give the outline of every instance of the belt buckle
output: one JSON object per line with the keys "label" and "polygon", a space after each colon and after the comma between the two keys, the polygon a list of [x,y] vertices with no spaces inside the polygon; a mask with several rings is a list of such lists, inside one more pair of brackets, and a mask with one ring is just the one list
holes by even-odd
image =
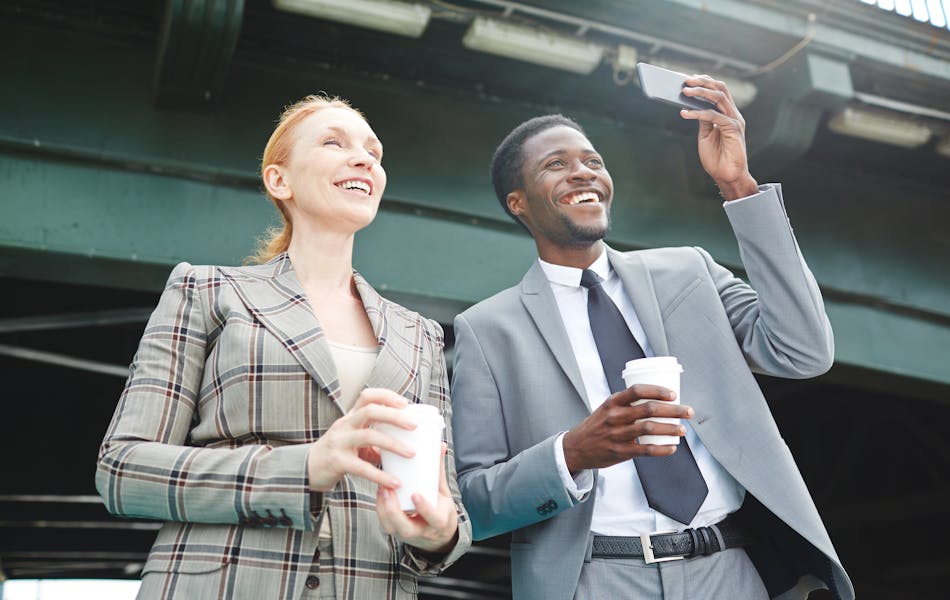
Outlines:
{"label": "belt buckle", "polygon": [[654,535],[673,533],[676,531],[660,531],[641,535],[640,536],[641,544],[644,560],[646,564],[651,564],[661,562],[665,562],[685,559],[685,555],[677,555],[666,557],[656,558],[654,554],[651,537]]}

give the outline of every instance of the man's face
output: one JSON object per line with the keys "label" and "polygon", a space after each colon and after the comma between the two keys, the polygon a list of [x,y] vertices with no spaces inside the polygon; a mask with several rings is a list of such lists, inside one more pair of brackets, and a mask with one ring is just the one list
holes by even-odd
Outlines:
{"label": "man's face", "polygon": [[585,136],[576,130],[566,126],[557,126],[540,132],[526,141],[522,149],[523,163],[522,171],[523,187],[507,196],[510,210],[523,221],[538,242],[564,248],[585,247],[604,238],[609,227],[609,210],[613,192],[612,181],[602,159]]}

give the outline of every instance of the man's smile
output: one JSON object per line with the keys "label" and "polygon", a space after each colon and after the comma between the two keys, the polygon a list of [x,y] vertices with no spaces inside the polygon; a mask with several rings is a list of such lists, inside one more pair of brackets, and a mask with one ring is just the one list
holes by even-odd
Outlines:
{"label": "man's smile", "polygon": [[558,198],[558,203],[566,205],[573,205],[589,203],[603,203],[603,196],[599,191],[585,190],[579,190],[577,191],[570,192]]}

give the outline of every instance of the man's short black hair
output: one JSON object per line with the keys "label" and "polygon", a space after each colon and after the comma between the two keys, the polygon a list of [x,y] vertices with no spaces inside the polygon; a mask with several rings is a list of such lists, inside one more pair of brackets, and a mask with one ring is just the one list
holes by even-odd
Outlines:
{"label": "man's short black hair", "polygon": [[586,137],[586,133],[580,125],[571,119],[559,114],[552,114],[533,118],[522,123],[509,133],[496,149],[491,166],[491,172],[492,184],[497,198],[505,212],[520,224],[520,220],[510,212],[506,200],[509,193],[523,186],[522,169],[524,164],[523,147],[527,141],[536,135],[548,129],[559,126],[565,126],[576,130]]}

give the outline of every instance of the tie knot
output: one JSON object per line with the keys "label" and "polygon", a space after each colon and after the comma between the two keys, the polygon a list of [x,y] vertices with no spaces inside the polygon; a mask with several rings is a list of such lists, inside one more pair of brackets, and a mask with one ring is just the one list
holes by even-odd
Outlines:
{"label": "tie knot", "polygon": [[595,272],[589,269],[583,269],[582,275],[580,284],[588,289],[592,287],[600,284],[602,280]]}

